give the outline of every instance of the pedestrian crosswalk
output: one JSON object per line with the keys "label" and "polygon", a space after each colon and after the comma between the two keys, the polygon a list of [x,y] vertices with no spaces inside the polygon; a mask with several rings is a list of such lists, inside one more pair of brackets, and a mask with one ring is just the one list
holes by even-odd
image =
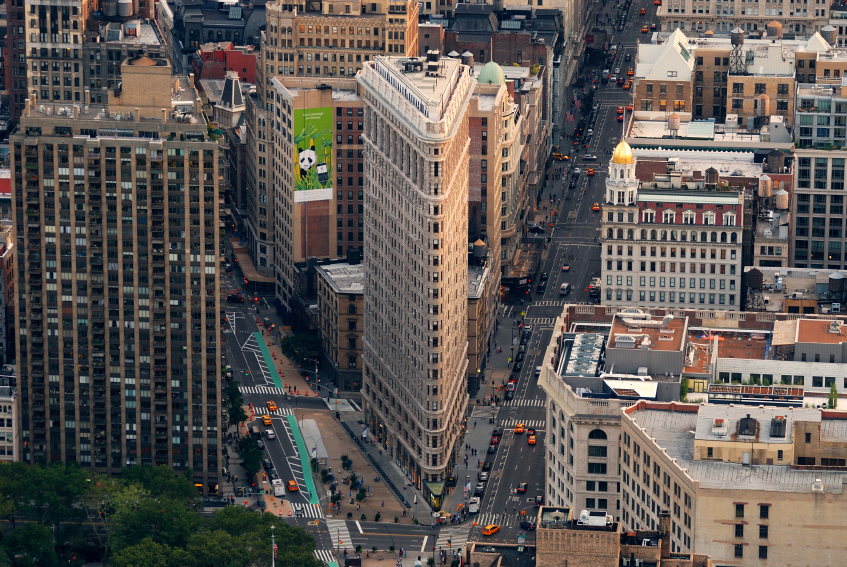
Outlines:
{"label": "pedestrian crosswalk", "polygon": [[477,520],[478,526],[485,526],[491,524],[498,525],[502,527],[515,527],[519,526],[521,519],[519,515],[515,514],[483,513],[478,516]]}
{"label": "pedestrian crosswalk", "polygon": [[336,559],[331,550],[315,550],[314,554],[317,560],[327,564],[336,562]]}
{"label": "pedestrian crosswalk", "polygon": [[531,305],[534,306],[544,307],[547,306],[557,306],[564,305],[564,300],[542,300],[540,301],[536,301]]}
{"label": "pedestrian crosswalk", "polygon": [[503,402],[505,406],[520,406],[539,407],[543,407],[545,404],[545,400],[541,399],[514,399]]}
{"label": "pedestrian crosswalk", "polygon": [[516,424],[521,423],[523,424],[525,428],[539,429],[545,427],[545,420],[520,420],[510,419],[499,422],[499,425],[508,429],[514,428]]}
{"label": "pedestrian crosswalk", "polygon": [[345,520],[326,520],[327,526],[333,545],[334,549],[342,549],[346,547],[353,549],[354,547],[352,544],[351,537]]}
{"label": "pedestrian crosswalk", "polygon": [[551,325],[555,322],[555,318],[549,317],[551,318],[526,318],[522,320],[525,325]]}
{"label": "pedestrian crosswalk", "polygon": [[452,528],[449,524],[442,527],[439,533],[437,541],[435,545],[436,550],[457,550],[464,546],[468,539],[469,530],[472,526],[472,521],[467,521]]}
{"label": "pedestrian crosswalk", "polygon": [[311,519],[323,519],[323,514],[321,508],[317,505],[308,503],[303,505],[303,517]]}
{"label": "pedestrian crosswalk", "polygon": [[239,389],[242,394],[258,394],[277,395],[282,395],[285,393],[284,390],[277,388],[273,386],[239,386]]}

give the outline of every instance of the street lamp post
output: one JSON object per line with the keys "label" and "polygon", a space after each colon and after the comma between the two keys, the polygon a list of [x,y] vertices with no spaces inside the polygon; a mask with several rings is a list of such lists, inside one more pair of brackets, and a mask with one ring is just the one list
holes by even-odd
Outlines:
{"label": "street lamp post", "polygon": [[272,524],[270,528],[272,532],[272,567],[275,567],[276,549],[275,538],[274,534],[275,526]]}
{"label": "street lamp post", "polygon": [[318,361],[315,359],[307,358],[302,359],[305,361],[309,361],[314,362],[315,366],[314,372],[315,376],[315,388],[317,392],[318,395],[320,395],[320,385],[318,384],[319,380],[318,369]]}

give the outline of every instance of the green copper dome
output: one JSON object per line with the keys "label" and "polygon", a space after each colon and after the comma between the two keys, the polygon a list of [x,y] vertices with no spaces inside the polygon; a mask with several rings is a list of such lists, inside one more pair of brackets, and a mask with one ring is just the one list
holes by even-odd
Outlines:
{"label": "green copper dome", "polygon": [[501,67],[495,62],[492,61],[485,64],[477,77],[478,83],[483,84],[505,84],[505,76]]}

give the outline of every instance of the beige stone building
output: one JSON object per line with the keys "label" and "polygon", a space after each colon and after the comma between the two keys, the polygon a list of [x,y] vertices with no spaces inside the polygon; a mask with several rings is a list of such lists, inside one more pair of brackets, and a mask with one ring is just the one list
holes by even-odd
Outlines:
{"label": "beige stone building", "polygon": [[60,0],[56,2],[44,0],[26,0],[26,55],[28,67],[29,92],[37,92],[39,100],[70,103],[83,101],[84,84],[83,37],[86,22],[90,13],[98,7],[90,0]]}
{"label": "beige stone building", "polygon": [[[536,566],[541,567],[559,567],[565,564],[569,567],[626,567],[645,566],[668,567],[712,567],[711,557],[703,554],[673,553],[670,548],[671,525],[670,514],[663,511],[660,524],[653,530],[643,530],[627,531],[609,515],[602,512],[593,512],[567,507],[541,506],[536,519]],[[492,553],[486,549],[478,549],[475,544],[471,551],[471,562],[476,558],[481,564],[494,564],[484,561]]]}
{"label": "beige stone building", "polygon": [[710,30],[716,33],[728,33],[737,26],[746,32],[764,32],[775,23],[779,26],[780,31],[807,37],[829,25],[829,5],[821,0],[814,0],[814,3],[800,4],[785,0],[777,0],[765,3],[750,3],[743,0],[733,0],[729,2],[718,0],[669,0],[658,7],[657,14],[663,29],[681,29],[692,34],[703,33]]}
{"label": "beige stone building", "polygon": [[[847,519],[847,507],[844,502],[843,469],[847,452],[847,437],[844,433],[847,413],[814,409],[754,406],[667,404],[641,401],[622,412],[622,525],[626,530],[645,529],[660,524],[662,511],[671,511],[671,552],[708,553],[718,565],[759,566],[765,559],[783,564],[837,565],[845,553],[845,545],[831,536]],[[790,518],[806,518],[801,523]]]}
{"label": "beige stone building", "polygon": [[[362,385],[361,379],[363,364],[362,354],[364,325],[363,320],[364,269],[362,264],[335,263],[323,265],[316,268],[318,279],[317,306],[322,344],[322,360],[323,374],[320,383],[347,397],[358,396]],[[320,394],[326,396],[326,390],[321,387]]]}
{"label": "beige stone building", "polygon": [[220,312],[218,143],[209,139],[198,95],[188,77],[174,77],[168,60],[140,57],[123,62],[123,90],[109,92],[109,105],[75,106],[29,99],[17,133],[11,137],[13,211],[19,256],[15,302],[19,392],[20,457],[24,461],[75,461],[98,472],[117,473],[126,465],[170,465],[180,472],[192,468],[196,487],[206,494],[217,493],[221,468],[221,335]]}
{"label": "beige stone building", "polygon": [[19,425],[17,406],[17,388],[11,385],[14,376],[0,376],[0,463],[8,463],[20,460]]}
{"label": "beige stone building", "polygon": [[365,65],[357,79],[364,90],[366,175],[365,180],[365,367],[363,399],[366,422],[373,434],[415,485],[422,486],[433,507],[440,508],[447,472],[458,456],[457,444],[467,405],[466,369],[467,365],[468,207],[467,203],[469,146],[468,109],[475,82],[469,67],[454,59],[437,59],[437,54],[421,64],[394,57],[379,57]]}

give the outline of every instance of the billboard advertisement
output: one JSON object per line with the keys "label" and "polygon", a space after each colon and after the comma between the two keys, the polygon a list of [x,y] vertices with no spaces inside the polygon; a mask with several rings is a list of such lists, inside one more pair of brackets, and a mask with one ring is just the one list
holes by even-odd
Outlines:
{"label": "billboard advertisement", "polygon": [[293,114],[294,152],[294,166],[295,202],[299,203],[332,199],[333,147],[332,107],[322,107],[307,109],[295,109]]}

